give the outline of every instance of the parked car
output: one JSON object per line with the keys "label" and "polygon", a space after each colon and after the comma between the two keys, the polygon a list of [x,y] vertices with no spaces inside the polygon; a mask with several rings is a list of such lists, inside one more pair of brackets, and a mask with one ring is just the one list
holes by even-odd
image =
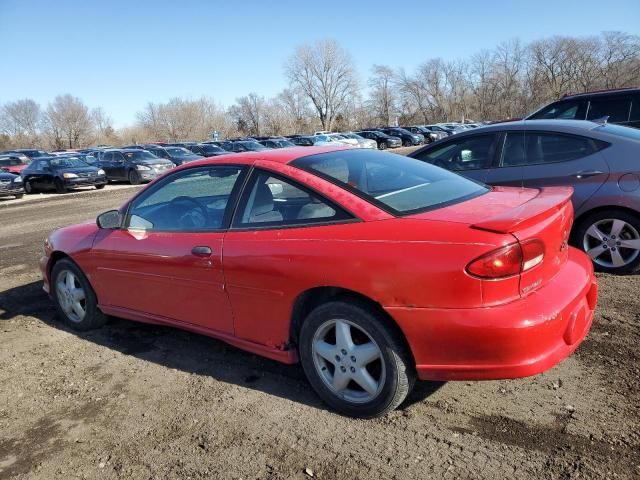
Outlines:
{"label": "parked car", "polygon": [[0,171],[0,197],[12,196],[18,199],[23,197],[24,193],[23,184],[21,176],[16,174],[3,171]]}
{"label": "parked car", "polygon": [[4,153],[0,155],[0,171],[18,174],[31,162],[26,156],[20,154],[10,153]]}
{"label": "parked car", "polygon": [[302,136],[290,137],[290,141],[294,144],[298,146],[325,146],[336,147],[340,145],[334,141],[329,141],[324,137],[320,135],[306,136]]}
{"label": "parked car", "polygon": [[439,133],[442,133],[446,138],[446,136],[450,136],[454,133],[452,129],[446,129],[441,126],[441,125],[425,125],[425,127],[432,131]]}
{"label": "parked car", "polygon": [[349,139],[356,140],[359,148],[365,148],[376,149],[378,148],[378,144],[375,140],[366,138],[362,136],[352,132],[348,132],[344,133],[341,133],[341,135]]}
{"label": "parked car", "polygon": [[294,147],[296,145],[289,140],[282,138],[271,138],[267,139],[259,140],[259,143],[267,148],[275,149],[284,148]]}
{"label": "parked car", "polygon": [[193,153],[202,157],[211,157],[223,155],[230,153],[216,145],[206,144],[194,144],[187,147]]}
{"label": "parked car", "polygon": [[612,273],[625,273],[640,270],[640,165],[637,160],[640,156],[640,131],[626,127],[582,121],[544,120],[530,120],[479,127],[411,153],[411,157],[420,159],[490,185],[541,187],[561,185],[573,186],[574,192],[572,199],[576,218],[571,238],[572,244],[582,249],[591,256],[597,269]]}
{"label": "parked car", "polygon": [[373,130],[369,131],[368,130],[356,132],[361,136],[367,139],[373,140],[377,142],[378,149],[383,150],[389,148],[397,148],[402,146],[402,140],[398,137],[388,135],[380,131]]}
{"label": "parked car", "polygon": [[35,158],[42,157],[46,157],[50,155],[46,152],[38,149],[14,149],[6,151],[0,153],[0,155],[9,154],[18,154],[23,155],[29,159],[27,160],[31,160]]}
{"label": "parked car", "polygon": [[559,119],[588,120],[606,120],[607,122],[640,129],[640,88],[625,88],[623,89],[613,89],[566,95],[559,100],[545,106],[528,116],[527,119]]}
{"label": "parked car", "polygon": [[389,127],[378,129],[388,135],[400,138],[402,142],[402,146],[416,146],[422,144],[424,141],[424,137],[419,134],[414,134],[408,131],[398,127]]}
{"label": "parked car", "polygon": [[100,167],[106,172],[108,180],[113,181],[127,181],[134,186],[144,182],[148,182],[163,174],[175,166],[172,161],[158,157],[152,153],[146,150],[134,149],[110,149],[103,153],[99,162]]}
{"label": "parked car", "polygon": [[545,371],[572,353],[590,330],[598,289],[589,257],[565,244],[572,217],[570,188],[530,189],[490,188],[424,162],[386,152],[357,149],[313,148],[264,151],[259,156],[249,153],[184,165],[143,190],[119,209],[100,214],[96,221],[56,230],[46,239],[41,264],[45,289],[52,297],[60,318],[72,327],[83,331],[103,326],[107,315],[182,328],[215,337],[249,351],[290,365],[299,359],[312,387],[326,403],[344,414],[363,417],[379,416],[399,406],[410,392],[416,380],[473,380],[523,377]]}
{"label": "parked car", "polygon": [[72,156],[58,156],[54,157],[40,157],[33,160],[21,173],[24,189],[27,194],[49,190],[54,190],[59,193],[64,193],[71,189],[86,186],[92,186],[98,189],[103,189],[107,182],[107,177],[104,170],[95,166],[90,166],[79,158]]}
{"label": "parked car", "polygon": [[169,146],[161,146],[153,144],[148,144],[143,146],[144,149],[159,158],[171,161],[174,165],[178,166],[184,163],[201,159],[203,156],[197,154],[183,147]]}
{"label": "parked car", "polygon": [[423,136],[425,144],[428,144],[440,138],[440,135],[422,126],[410,126],[406,127],[402,127],[403,129],[408,131],[413,134],[418,134]]}

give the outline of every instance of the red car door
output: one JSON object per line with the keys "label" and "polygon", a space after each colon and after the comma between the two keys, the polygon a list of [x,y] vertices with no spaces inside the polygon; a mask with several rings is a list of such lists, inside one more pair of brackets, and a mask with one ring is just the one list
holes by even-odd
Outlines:
{"label": "red car door", "polygon": [[210,166],[188,169],[173,173],[134,199],[129,208],[124,228],[116,230],[100,230],[92,248],[94,264],[92,281],[97,292],[100,304],[148,316],[153,320],[192,324],[227,333],[233,333],[233,318],[226,290],[222,262],[222,244],[230,211],[244,168],[236,166]]}
{"label": "red car door", "polygon": [[[227,288],[234,313],[235,335],[242,339],[280,349],[288,337],[292,295],[299,293],[300,285],[294,277],[304,277],[308,264],[306,260],[311,253],[309,243],[314,239],[335,238],[340,229],[355,221],[353,217],[339,207],[292,180],[271,172],[255,169],[245,189],[230,231],[225,237],[224,259]],[[325,268],[340,268],[338,263]]]}

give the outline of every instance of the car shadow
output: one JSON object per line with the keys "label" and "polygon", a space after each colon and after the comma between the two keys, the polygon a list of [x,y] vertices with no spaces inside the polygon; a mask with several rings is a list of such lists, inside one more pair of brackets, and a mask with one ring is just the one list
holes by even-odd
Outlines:
{"label": "car shadow", "polygon": [[[83,340],[147,361],[187,373],[208,376],[220,381],[256,390],[324,410],[330,410],[317,396],[308,383],[300,364],[287,365],[246,352],[213,338],[169,327],[146,324],[112,317],[105,327],[87,332],[79,332],[69,327],[59,319],[53,303],[42,290],[42,282],[36,281],[0,292],[0,323],[22,316],[33,317],[47,325],[74,335]],[[442,387],[445,382],[417,382],[412,392],[400,408],[405,409],[424,400]]]}

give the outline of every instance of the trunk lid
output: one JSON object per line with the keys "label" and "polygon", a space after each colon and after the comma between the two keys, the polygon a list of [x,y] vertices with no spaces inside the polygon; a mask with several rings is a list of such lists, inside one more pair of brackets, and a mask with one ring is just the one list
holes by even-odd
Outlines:
{"label": "trunk lid", "polygon": [[526,189],[502,187],[494,187],[491,192],[471,200],[433,211],[415,215],[419,218],[466,223],[473,229],[494,232],[501,235],[509,234],[522,244],[530,240],[537,239],[544,243],[545,253],[541,263],[520,275],[519,289],[521,296],[530,293],[550,279],[554,277],[568,259],[568,240],[573,220],[573,208],[570,200],[573,192],[572,187],[551,187],[539,189]]}

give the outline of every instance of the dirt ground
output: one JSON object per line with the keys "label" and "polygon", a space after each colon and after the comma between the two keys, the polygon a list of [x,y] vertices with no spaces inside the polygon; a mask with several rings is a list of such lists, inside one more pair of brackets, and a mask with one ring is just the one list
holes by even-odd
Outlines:
{"label": "dirt ground", "polygon": [[329,411],[310,389],[299,366],[286,366],[248,354],[215,340],[177,330],[113,319],[104,329],[80,334],[66,329],[56,319],[52,303],[42,291],[37,265],[44,237],[54,228],[94,217],[98,213],[121,204],[134,190],[108,190],[48,202],[7,205],[0,209],[0,478],[200,479],[307,478],[333,479],[440,478],[491,479],[640,478],[640,276],[616,277],[599,274],[601,296],[593,330],[574,355],[543,375],[513,381],[421,383],[400,410],[378,420],[352,420]]}

